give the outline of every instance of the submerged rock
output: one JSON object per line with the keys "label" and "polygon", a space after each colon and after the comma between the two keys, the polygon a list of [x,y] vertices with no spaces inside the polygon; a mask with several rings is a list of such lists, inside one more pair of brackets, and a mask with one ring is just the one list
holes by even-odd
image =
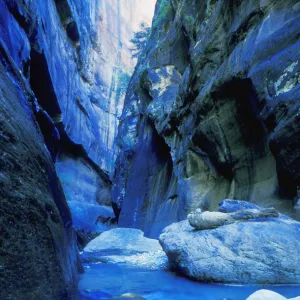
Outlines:
{"label": "submerged rock", "polygon": [[[196,230],[186,221],[175,223],[165,228],[159,239],[161,244],[169,259],[170,264],[186,275],[200,281],[232,283],[257,283],[261,284],[294,283],[300,283],[300,271],[299,267],[300,261],[299,253],[300,241],[300,223],[283,216],[273,217],[274,211],[261,208],[257,210],[241,210],[227,215],[232,219],[230,224],[223,225],[222,222],[225,217],[219,219],[219,214],[207,212],[207,215],[216,216],[220,226],[214,229],[206,230]],[[242,218],[251,212],[251,220]],[[241,219],[234,220],[233,216],[241,215]],[[214,224],[210,218],[206,218],[209,222]]]}
{"label": "submerged rock", "polygon": [[[286,300],[289,298],[286,298],[279,294],[275,292],[269,290],[265,290],[263,289],[257,291],[248,297],[246,300]],[[297,298],[290,298],[290,300],[300,300],[300,297],[295,297]]]}
{"label": "submerged rock", "polygon": [[150,239],[145,237],[142,231],[136,229],[122,228],[117,228],[105,232],[90,242],[84,249],[82,257],[84,261],[100,261],[106,263],[125,263],[148,269],[157,269],[166,268],[168,260],[159,243],[158,240]]}
{"label": "submerged rock", "polygon": [[125,293],[127,294],[124,294],[119,297],[111,298],[115,300],[118,299],[131,299],[142,300],[146,298],[141,297],[141,296],[130,293]]}

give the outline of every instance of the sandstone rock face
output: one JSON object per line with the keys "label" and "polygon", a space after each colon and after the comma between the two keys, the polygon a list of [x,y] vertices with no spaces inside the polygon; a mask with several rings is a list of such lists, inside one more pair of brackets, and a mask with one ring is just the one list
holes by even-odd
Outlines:
{"label": "sandstone rock face", "polygon": [[117,141],[120,148],[114,177],[113,200],[118,208],[120,225],[141,228],[147,235],[157,236],[163,227],[173,222],[184,219],[189,212],[197,208],[204,210],[216,210],[220,200],[227,198],[248,200],[296,216],[292,206],[299,184],[299,76],[300,60],[299,25],[300,7],[298,1],[234,1],[158,0],[156,7],[152,34],[143,58],[139,62],[130,83],[121,119]]}
{"label": "sandstone rock face", "polygon": [[[39,104],[49,116],[47,121],[40,117],[39,123],[52,157],[57,159],[57,173],[61,181],[68,202],[73,203],[73,201],[84,203],[87,199],[97,205],[111,205],[111,183],[109,175],[113,168],[116,152],[114,140],[122,109],[127,85],[136,62],[131,56],[131,45],[129,41],[141,21],[151,23],[155,0],[109,1],[61,0],[41,1],[1,0],[1,36],[18,67],[28,79]],[[11,17],[15,22],[7,22]]]}
{"label": "sandstone rock face", "polygon": [[167,258],[160,245],[158,240],[151,239],[144,237],[144,233],[140,230],[128,228],[117,228],[105,232],[90,242],[84,249],[82,257],[84,261],[100,261],[106,263],[124,263],[146,269],[154,270],[167,268],[168,264]]}
{"label": "sandstone rock face", "polygon": [[[111,183],[108,176],[112,171],[117,152],[114,142],[120,117],[122,110],[127,86],[135,65],[136,61],[132,59],[130,50],[132,46],[129,41],[141,20],[150,23],[154,8],[154,1],[141,0],[124,1],[120,0],[110,1],[81,1],[73,0],[69,2],[72,17],[78,26],[79,42],[74,52],[73,46],[65,43],[65,38],[62,40],[64,44],[59,43],[54,51],[59,52],[62,47],[66,51],[65,55],[57,57],[57,62],[53,73],[59,64],[65,72],[58,77],[54,74],[53,79],[57,88],[58,99],[62,113],[64,127],[67,135],[73,143],[81,145],[88,155],[78,154],[74,145],[65,148],[60,154],[57,171],[62,183],[68,202],[72,207],[73,201],[80,202],[83,209],[86,201],[95,203],[111,205]],[[48,26],[57,26],[56,22]],[[65,80],[62,86],[59,80]],[[105,171],[99,173],[99,167]],[[73,56],[77,57],[77,62],[72,58]],[[53,58],[49,52],[49,60]],[[68,92],[64,88],[68,86]],[[64,37],[64,29],[62,33]]]}
{"label": "sandstone rock face", "polygon": [[[127,85],[136,62],[132,60],[129,41],[141,20],[150,23],[153,10],[153,0],[134,1],[99,1],[95,0],[89,1],[50,1],[46,6],[43,1],[37,2],[36,9],[46,30],[39,30],[40,41],[38,47],[44,51],[49,71],[59,106],[59,110],[53,113],[57,115],[61,112],[64,131],[61,135],[64,137],[57,170],[59,176],[63,183],[63,189],[67,192],[67,201],[80,201],[87,196],[81,184],[83,181],[86,188],[92,185],[89,196],[97,202],[101,199],[110,197],[111,184],[108,177],[114,165],[116,150],[114,141],[123,105]],[[68,34],[68,29],[66,24],[70,19],[76,26],[78,33],[78,38],[75,44]],[[64,184],[64,169],[68,169],[72,184]],[[79,180],[78,176],[83,170],[84,174]],[[82,146],[83,151],[79,151],[78,145]],[[99,166],[104,172],[98,172]],[[51,11],[50,15],[45,13]]]}
{"label": "sandstone rock face", "polygon": [[[162,246],[172,266],[184,274],[194,279],[201,281],[229,283],[253,283],[257,284],[299,283],[300,279],[299,265],[300,259],[298,254],[300,243],[300,223],[285,216],[261,216],[266,213],[266,209],[254,210],[243,210],[242,205],[240,210],[230,214],[222,213],[236,219],[233,223],[218,226],[214,229],[196,230],[186,221],[175,223],[165,228],[159,239]],[[257,217],[246,221],[243,217],[250,211],[255,213]]]}
{"label": "sandstone rock face", "polygon": [[97,218],[100,216],[113,218],[114,216],[111,206],[111,186],[108,177],[105,177],[96,169],[90,168],[82,159],[74,160],[72,158],[65,156],[64,161],[56,162],[56,168],[60,181],[64,188],[65,195],[72,214],[73,224],[76,229],[82,229],[87,232],[91,231],[94,232],[98,232],[102,230],[96,225]]}
{"label": "sandstone rock face", "polygon": [[[77,268],[77,254],[71,216],[62,188],[57,178],[53,162],[58,161],[57,170],[67,199],[72,205],[72,211],[82,208],[79,214],[74,216],[75,221],[84,222],[80,213],[103,215],[103,205],[111,205],[110,195],[111,183],[108,175],[112,168],[115,155],[113,142],[128,80],[135,63],[131,58],[129,40],[138,22],[151,18],[151,0],[144,6],[144,1],[52,0],[0,0],[0,149],[0,209],[0,252],[0,299],[71,299],[76,294]],[[108,214],[112,218],[111,208]],[[137,15],[136,10],[142,11]]]}
{"label": "sandstone rock face", "polygon": [[71,214],[55,171],[53,162],[35,118],[38,114],[34,96],[27,81],[21,72],[29,56],[29,42],[24,32],[1,0],[0,7],[0,173],[0,299],[76,299],[76,292],[78,276],[78,269],[81,265],[77,251],[75,233],[72,228]]}
{"label": "sandstone rock face", "polygon": [[66,66],[65,81],[69,91],[64,91],[64,86],[57,82],[59,98],[65,127],[68,134],[75,143],[82,144],[92,159],[103,169],[109,172],[112,171],[115,157],[114,141],[118,124],[118,119],[121,114],[127,85],[136,62],[131,57],[131,47],[130,40],[141,21],[151,23],[154,1],[139,0],[127,1],[116,0],[112,1],[85,1],[71,0],[69,3],[72,16],[78,27],[80,42],[76,50],[79,61],[77,65],[68,56],[71,47],[63,46],[67,53],[67,57],[58,58],[58,63]]}

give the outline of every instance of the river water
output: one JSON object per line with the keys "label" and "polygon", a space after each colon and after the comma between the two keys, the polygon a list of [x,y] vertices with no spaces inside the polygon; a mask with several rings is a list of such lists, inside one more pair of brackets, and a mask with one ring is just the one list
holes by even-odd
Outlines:
{"label": "river water", "polygon": [[162,271],[151,271],[129,266],[122,264],[106,264],[98,263],[94,264],[85,264],[85,272],[82,276],[79,285],[80,295],[79,300],[99,299],[97,300],[107,299],[127,293],[133,293],[142,296],[148,300],[230,300],[244,300],[255,291],[262,288],[272,290],[288,298],[296,297],[300,295],[300,285],[295,286],[291,285],[265,286],[249,286],[210,284],[199,283],[192,281],[172,272]]}

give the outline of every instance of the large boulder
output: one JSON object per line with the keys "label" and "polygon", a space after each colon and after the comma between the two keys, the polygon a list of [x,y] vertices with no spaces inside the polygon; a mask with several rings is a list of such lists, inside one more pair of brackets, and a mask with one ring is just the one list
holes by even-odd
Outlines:
{"label": "large boulder", "polygon": [[147,269],[159,269],[167,267],[168,261],[166,256],[157,240],[146,238],[141,230],[126,228],[117,228],[105,232],[90,242],[84,249],[82,257],[85,262],[93,262],[98,261],[106,263],[125,263]]}
{"label": "large boulder", "polygon": [[[203,230],[196,230],[189,224],[188,220],[173,224],[165,228],[159,239],[161,244],[169,259],[171,265],[186,275],[197,280],[202,281],[232,283],[257,283],[261,284],[294,283],[300,283],[300,271],[299,267],[300,261],[299,253],[300,241],[300,223],[284,216],[272,217],[260,217],[264,211],[272,211],[257,207],[257,210],[241,210],[235,212],[235,216],[241,215],[241,219],[236,219],[232,223],[223,225],[213,229]],[[248,216],[249,211],[258,217],[244,220],[244,215]],[[228,215],[232,218],[232,213]]]}

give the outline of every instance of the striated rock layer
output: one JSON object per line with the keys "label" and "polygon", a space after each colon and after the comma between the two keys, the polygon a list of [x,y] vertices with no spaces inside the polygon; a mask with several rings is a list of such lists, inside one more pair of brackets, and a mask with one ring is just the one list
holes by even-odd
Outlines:
{"label": "striated rock layer", "polygon": [[300,60],[299,22],[300,10],[299,0],[280,1],[252,1],[210,0],[206,1],[186,0],[158,0],[156,7],[152,34],[143,58],[139,62],[129,86],[119,128],[118,144],[120,148],[115,171],[113,191],[113,200],[118,210],[120,225],[141,228],[147,235],[157,236],[163,227],[175,221],[184,219],[191,210],[198,208],[205,210],[215,210],[220,200],[227,198],[247,200],[268,207],[274,206],[277,210],[297,217],[293,207],[297,194],[297,188],[300,184],[299,161],[299,104],[300,86],[299,82]]}

